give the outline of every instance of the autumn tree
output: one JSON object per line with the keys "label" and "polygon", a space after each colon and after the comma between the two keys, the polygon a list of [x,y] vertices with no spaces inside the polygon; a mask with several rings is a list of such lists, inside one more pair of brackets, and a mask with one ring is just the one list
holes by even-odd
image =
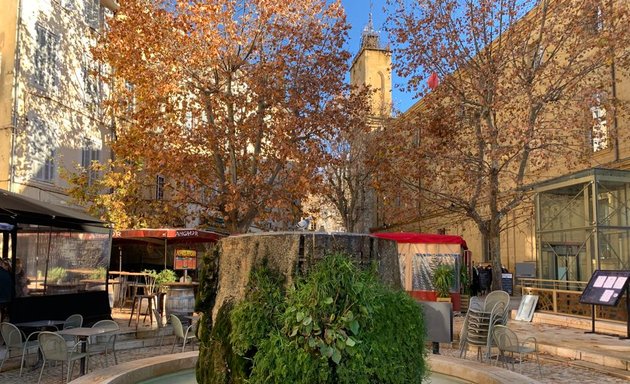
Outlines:
{"label": "autumn tree", "polygon": [[[279,216],[319,184],[318,167],[328,159],[326,144],[343,129],[335,120],[345,88],[344,79],[349,55],[343,48],[348,28],[340,1],[312,0],[194,0],[185,2],[172,0],[130,0],[122,3],[94,55],[111,67],[112,96],[108,104],[119,118],[112,146],[118,165],[126,164],[125,172],[141,172],[154,178],[159,174],[165,178],[164,212],[210,218],[216,216],[224,220],[229,232],[246,232],[252,224]],[[115,193],[107,200],[94,196],[101,209],[116,209]],[[135,204],[126,192],[120,192],[130,203],[117,206],[128,210]],[[113,166],[103,180],[121,171]]]}
{"label": "autumn tree", "polygon": [[374,92],[369,86],[355,89],[343,99],[343,108],[337,118],[340,125],[347,128],[328,145],[329,161],[322,168],[323,183],[320,193],[323,199],[334,207],[346,231],[351,232],[368,232],[367,224],[369,215],[373,209],[370,205],[372,201],[370,194],[373,193],[372,180],[374,169],[369,166],[371,155],[368,145],[372,136],[372,127],[370,116],[370,98]]}
{"label": "autumn tree", "polygon": [[[388,20],[394,40],[394,67],[400,76],[411,78],[407,88],[423,99],[408,115],[385,131],[380,154],[386,167],[382,178],[388,182],[383,189],[405,189],[407,194],[412,194],[423,207],[417,220],[427,211],[449,213],[472,220],[489,246],[489,253],[494,271],[501,269],[500,234],[510,224],[505,215],[520,208],[529,194],[528,185],[535,180],[586,166],[594,151],[616,146],[616,117],[623,111],[615,90],[615,74],[625,70],[620,63],[628,57],[628,2],[588,0],[390,0],[391,12]],[[434,91],[425,86],[425,78],[435,72],[442,81]],[[493,289],[501,288],[501,275],[493,274]],[[608,125],[602,125],[601,112],[607,113]]]}

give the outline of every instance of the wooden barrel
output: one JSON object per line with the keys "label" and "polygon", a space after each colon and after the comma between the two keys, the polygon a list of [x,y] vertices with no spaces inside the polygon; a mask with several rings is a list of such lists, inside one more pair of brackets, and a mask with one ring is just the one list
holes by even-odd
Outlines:
{"label": "wooden barrel", "polygon": [[187,285],[170,285],[166,297],[165,307],[167,318],[170,314],[174,314],[178,316],[185,316],[190,315],[194,312],[195,298],[193,285],[185,284]]}

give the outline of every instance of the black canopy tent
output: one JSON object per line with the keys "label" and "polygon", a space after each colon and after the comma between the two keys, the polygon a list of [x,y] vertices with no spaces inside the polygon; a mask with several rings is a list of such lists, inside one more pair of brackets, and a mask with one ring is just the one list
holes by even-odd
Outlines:
{"label": "black canopy tent", "polygon": [[100,228],[105,232],[109,232],[109,226],[100,220],[95,218],[80,210],[43,202],[24,196],[15,193],[0,189],[0,223],[4,223],[12,225],[25,224],[31,224],[62,227],[70,229],[84,229],[84,226],[89,226],[95,229]]}
{"label": "black canopy tent", "polygon": [[[83,313],[86,321],[110,317],[111,313],[107,291],[107,278],[103,279],[104,290],[86,292],[82,292],[78,284],[82,276],[77,273],[69,275],[75,279],[63,285],[68,286],[75,282],[75,290],[69,290],[66,295],[60,295],[58,291],[52,289],[53,285],[49,275],[52,266],[65,272],[63,264],[70,264],[70,272],[80,270],[79,266],[85,266],[95,270],[95,264],[107,269],[111,251],[111,230],[108,224],[79,210],[43,202],[4,190],[0,189],[0,232],[2,232],[2,258],[8,259],[10,254],[14,281],[16,277],[16,263],[19,255],[23,259],[29,280],[41,281],[43,289],[30,295],[21,296],[17,292],[10,305],[9,314],[12,322],[46,319],[57,319],[73,313]],[[31,270],[26,269],[27,263]],[[40,261],[39,255],[43,256]]]}

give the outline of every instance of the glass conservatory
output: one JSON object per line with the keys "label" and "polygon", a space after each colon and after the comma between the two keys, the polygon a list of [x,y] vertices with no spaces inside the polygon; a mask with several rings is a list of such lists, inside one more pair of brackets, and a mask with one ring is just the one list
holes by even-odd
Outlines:
{"label": "glass conservatory", "polygon": [[545,279],[572,281],[588,281],[594,270],[630,270],[630,228],[629,219],[630,187],[630,172],[626,171],[594,168],[540,183],[535,186],[536,228],[537,257],[539,277]]}

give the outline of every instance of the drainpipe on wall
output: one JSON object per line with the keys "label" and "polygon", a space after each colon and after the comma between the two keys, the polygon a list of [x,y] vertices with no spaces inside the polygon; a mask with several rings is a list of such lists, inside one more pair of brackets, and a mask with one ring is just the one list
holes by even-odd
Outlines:
{"label": "drainpipe on wall", "polygon": [[[616,105],[613,109],[613,121],[614,143],[614,162],[619,161],[620,157],[619,145],[618,130],[618,121],[617,108]],[[613,52],[611,66],[610,66],[612,86],[612,92],[613,100],[617,99],[616,74],[616,70],[614,56]]]}
{"label": "drainpipe on wall", "polygon": [[20,46],[21,42],[20,37],[21,24],[22,20],[22,1],[18,0],[17,5],[16,36],[15,48],[14,69],[13,99],[14,103],[12,114],[11,150],[9,161],[9,181],[8,190],[12,192],[18,192],[13,190],[15,174],[14,165],[15,148],[17,137],[17,130],[19,121],[18,114],[18,89],[19,83],[18,78],[21,72],[20,69]]}
{"label": "drainpipe on wall", "polygon": [[[618,134],[618,118],[616,105],[613,109],[613,121],[614,143],[614,163],[618,162],[620,159],[619,143]],[[616,74],[615,57],[615,53],[614,48],[611,44],[610,51],[610,56],[611,62],[610,69],[612,85],[612,92],[613,100],[617,100]],[[609,5],[609,11],[612,16],[613,14],[613,0],[610,0]],[[614,23],[611,23],[611,26],[614,30]]]}

